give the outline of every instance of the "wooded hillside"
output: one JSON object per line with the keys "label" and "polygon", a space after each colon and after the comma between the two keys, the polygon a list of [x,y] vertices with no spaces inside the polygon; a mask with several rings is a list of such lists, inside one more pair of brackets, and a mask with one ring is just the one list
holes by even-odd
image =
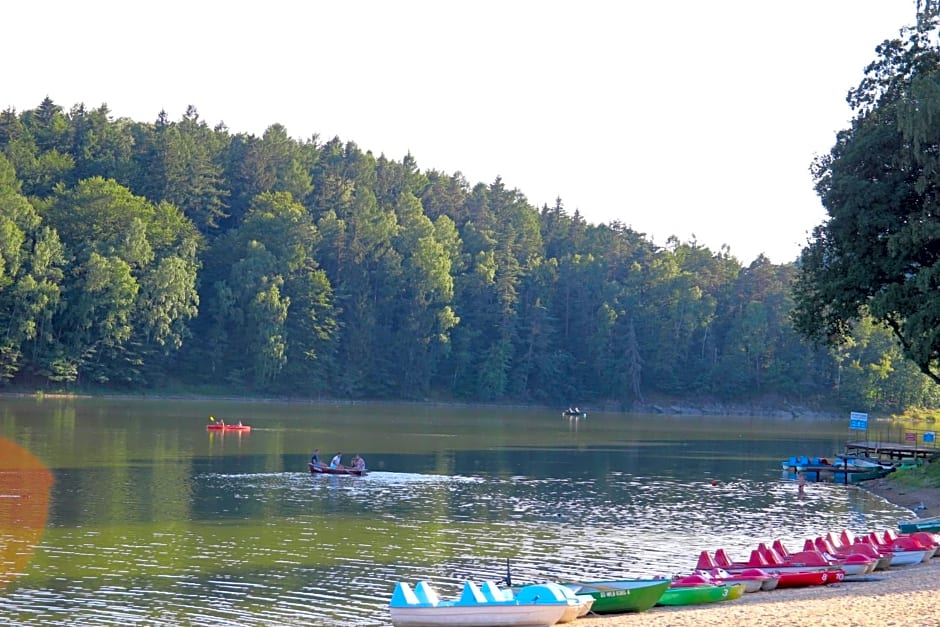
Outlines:
{"label": "wooded hillside", "polygon": [[[789,322],[794,264],[774,265],[762,256],[744,265],[728,251],[672,240],[661,249],[623,223],[591,224],[562,205],[532,207],[521,190],[507,189],[501,180],[471,184],[460,174],[421,170],[411,154],[397,162],[341,140],[295,139],[275,123],[260,137],[209,126],[192,107],[176,122],[162,112],[153,123],[113,118],[107,107],[63,109],[48,98],[34,110],[0,112],[0,380],[5,385],[55,388],[94,385],[137,391],[199,386],[238,393],[340,398],[443,399],[621,406],[660,396],[738,400],[772,396],[789,399],[832,398],[859,409],[927,404],[938,399],[933,386],[903,358],[883,328],[861,324],[851,345],[820,353],[802,341]],[[623,208],[626,223],[631,213],[670,210],[664,206]]]}

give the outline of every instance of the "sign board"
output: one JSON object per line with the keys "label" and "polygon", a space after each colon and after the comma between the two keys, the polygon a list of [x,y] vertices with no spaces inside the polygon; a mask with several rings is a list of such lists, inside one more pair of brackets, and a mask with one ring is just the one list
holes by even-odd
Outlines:
{"label": "sign board", "polygon": [[849,428],[852,430],[868,430],[868,414],[860,412],[850,412],[850,423]]}
{"label": "sign board", "polygon": [[935,442],[935,432],[929,431],[931,432],[925,432],[923,435],[923,442],[927,443],[931,443]]}
{"label": "sign board", "polygon": [[908,441],[916,442],[916,433],[912,432],[906,432],[905,435],[905,440]]}

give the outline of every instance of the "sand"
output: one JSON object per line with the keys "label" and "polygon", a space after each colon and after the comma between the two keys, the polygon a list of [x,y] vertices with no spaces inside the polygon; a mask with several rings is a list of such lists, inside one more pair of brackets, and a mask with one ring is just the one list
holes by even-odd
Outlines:
{"label": "sand", "polygon": [[[644,613],[584,617],[573,623],[578,627],[608,627],[628,625],[683,627],[730,626],[787,627],[940,627],[940,555],[925,563],[879,571],[826,586],[748,593],[739,599],[706,605],[683,607],[655,607]],[[912,510],[910,518],[940,516],[940,489],[911,489],[898,486],[887,480],[866,482],[865,488],[893,503]]]}

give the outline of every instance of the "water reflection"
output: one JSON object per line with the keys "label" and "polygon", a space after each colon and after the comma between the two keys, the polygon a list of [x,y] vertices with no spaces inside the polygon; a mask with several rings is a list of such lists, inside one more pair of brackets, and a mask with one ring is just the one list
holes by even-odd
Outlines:
{"label": "water reflection", "polygon": [[28,451],[5,438],[0,437],[0,589],[22,573],[31,559],[44,531],[48,511],[49,493],[52,482],[52,475],[42,462]]}
{"label": "water reflection", "polygon": [[[28,427],[58,463],[48,527],[34,558],[0,597],[0,614],[15,624],[387,625],[387,603],[396,580],[430,579],[443,593],[456,593],[463,579],[502,578],[509,560],[514,581],[664,575],[691,570],[700,551],[723,547],[734,557],[745,557],[757,542],[779,538],[789,546],[802,545],[803,538],[846,527],[855,533],[896,525],[900,510],[851,486],[813,484],[799,501],[794,483],[779,477],[779,460],[798,450],[826,451],[834,439],[829,432],[807,435],[805,425],[773,434],[763,423],[729,423],[726,437],[696,421],[681,422],[671,437],[669,418],[651,424],[593,415],[572,431],[557,415],[455,416],[379,408],[389,426],[383,431],[358,413],[310,416],[306,408],[260,408],[252,414],[253,431],[247,437],[206,437],[203,406],[179,409],[180,419],[156,424],[146,412],[110,414],[107,404],[94,414],[78,411],[32,415]],[[361,451],[376,470],[365,477],[311,475],[304,471],[310,450],[330,448]],[[54,416],[71,415],[69,434],[57,431]],[[6,432],[26,433],[28,429],[5,423]]]}

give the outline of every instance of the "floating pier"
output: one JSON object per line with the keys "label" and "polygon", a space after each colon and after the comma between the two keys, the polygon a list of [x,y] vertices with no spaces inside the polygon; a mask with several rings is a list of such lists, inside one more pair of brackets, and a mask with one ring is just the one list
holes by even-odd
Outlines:
{"label": "floating pier", "polygon": [[923,459],[930,461],[940,457],[940,449],[933,446],[927,447],[922,445],[891,442],[871,441],[846,442],[845,446],[846,452],[865,457],[872,457],[891,460],[901,460],[907,458]]}

